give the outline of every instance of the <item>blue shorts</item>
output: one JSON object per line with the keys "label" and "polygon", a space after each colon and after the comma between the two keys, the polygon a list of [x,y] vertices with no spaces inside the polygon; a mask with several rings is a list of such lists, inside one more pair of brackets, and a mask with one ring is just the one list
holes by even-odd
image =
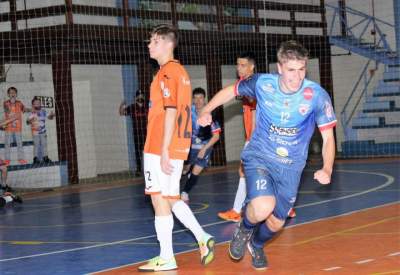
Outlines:
{"label": "blue shorts", "polygon": [[211,148],[207,149],[204,158],[198,158],[198,154],[200,150],[201,149],[195,149],[191,148],[188,159],[185,164],[196,165],[204,168],[208,167],[209,160],[213,149]]}
{"label": "blue shorts", "polygon": [[275,207],[273,211],[274,216],[281,220],[285,220],[286,219],[291,208],[293,207],[296,200],[297,194],[302,172],[294,170],[289,167],[283,167],[279,165],[275,165],[260,157],[252,155],[245,154],[244,158],[242,158],[246,180],[247,196],[247,200],[250,201],[255,198],[261,196],[271,196],[275,197],[276,203]]}

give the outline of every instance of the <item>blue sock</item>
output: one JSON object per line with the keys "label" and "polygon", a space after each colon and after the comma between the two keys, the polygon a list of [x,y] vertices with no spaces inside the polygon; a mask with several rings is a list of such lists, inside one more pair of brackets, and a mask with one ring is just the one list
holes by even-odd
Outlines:
{"label": "blue sock", "polygon": [[252,243],[253,245],[258,248],[263,248],[265,243],[273,237],[276,233],[276,232],[271,231],[268,227],[265,222],[261,224],[260,225],[258,229],[254,235],[253,234]]}
{"label": "blue sock", "polygon": [[243,222],[242,223],[245,229],[250,230],[254,229],[256,227],[257,223],[255,224],[251,223],[248,219],[246,213],[245,213],[243,218]]}

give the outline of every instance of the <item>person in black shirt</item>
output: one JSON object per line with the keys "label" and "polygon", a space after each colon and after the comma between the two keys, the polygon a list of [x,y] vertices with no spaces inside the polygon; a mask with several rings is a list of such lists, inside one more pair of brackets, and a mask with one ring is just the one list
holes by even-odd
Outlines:
{"label": "person in black shirt", "polygon": [[146,103],[146,99],[144,94],[139,90],[136,92],[135,103],[128,105],[124,102],[122,102],[119,108],[119,114],[122,116],[131,116],[132,120],[133,132],[135,149],[136,169],[135,173],[137,177],[143,174],[143,150],[145,142],[147,126],[147,119],[148,107]]}

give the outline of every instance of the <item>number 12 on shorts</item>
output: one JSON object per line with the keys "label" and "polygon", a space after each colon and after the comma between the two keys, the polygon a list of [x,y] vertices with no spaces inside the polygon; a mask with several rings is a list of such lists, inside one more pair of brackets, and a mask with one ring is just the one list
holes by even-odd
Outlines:
{"label": "number 12 on shorts", "polygon": [[266,188],[267,183],[266,179],[258,179],[256,182],[256,186],[257,190],[266,190],[267,186]]}

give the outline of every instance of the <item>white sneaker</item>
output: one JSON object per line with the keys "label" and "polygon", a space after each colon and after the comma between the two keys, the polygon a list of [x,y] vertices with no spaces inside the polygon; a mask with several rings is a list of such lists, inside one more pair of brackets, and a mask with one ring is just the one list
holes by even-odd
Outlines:
{"label": "white sneaker", "polygon": [[189,201],[189,197],[188,193],[184,192],[182,192],[181,195],[181,200],[182,200],[186,203],[190,202]]}

